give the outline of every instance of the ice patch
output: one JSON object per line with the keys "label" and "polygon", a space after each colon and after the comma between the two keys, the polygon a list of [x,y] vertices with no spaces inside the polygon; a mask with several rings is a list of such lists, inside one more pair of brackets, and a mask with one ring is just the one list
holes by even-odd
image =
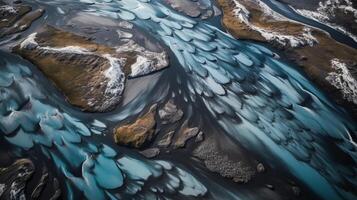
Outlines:
{"label": "ice patch", "polygon": [[332,84],[335,87],[340,90],[343,94],[344,99],[345,99],[356,104],[357,104],[357,81],[353,76],[345,63],[342,62],[338,59],[335,59],[331,60],[331,67],[336,70],[334,72],[330,72],[326,78],[326,80]]}

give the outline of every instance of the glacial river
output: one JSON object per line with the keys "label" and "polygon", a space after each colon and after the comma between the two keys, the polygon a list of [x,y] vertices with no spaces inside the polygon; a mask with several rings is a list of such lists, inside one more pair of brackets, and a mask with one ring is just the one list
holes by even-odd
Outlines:
{"label": "glacial river", "polygon": [[168,70],[150,76],[144,89],[138,92],[128,103],[108,114],[100,114],[92,115],[83,113],[67,104],[60,93],[55,90],[34,66],[16,56],[5,53],[0,53],[0,125],[2,136],[13,150],[23,155],[35,155],[42,159],[49,159],[59,175],[65,179],[66,194],[69,199],[76,199],[78,190],[88,199],[156,199],[160,198],[177,199],[200,197],[207,199],[255,199],[254,196],[241,192],[234,187],[226,187],[199,170],[175,161],[159,159],[147,160],[125,149],[118,147],[105,136],[108,132],[108,125],[138,114],[146,107],[174,94],[197,115],[196,110],[202,111],[223,130],[221,134],[229,136],[233,141],[242,145],[274,168],[282,167],[322,199],[356,199],[353,189],[357,187],[356,168],[356,140],[357,125],[344,110],[337,106],[328,98],[296,68],[276,58],[270,49],[251,42],[237,40],[208,22],[189,18],[172,10],[159,1],[141,0],[39,0],[35,2],[51,9],[59,5],[65,10],[74,7],[80,11],[113,19],[130,21],[164,44],[171,52],[173,63]]}

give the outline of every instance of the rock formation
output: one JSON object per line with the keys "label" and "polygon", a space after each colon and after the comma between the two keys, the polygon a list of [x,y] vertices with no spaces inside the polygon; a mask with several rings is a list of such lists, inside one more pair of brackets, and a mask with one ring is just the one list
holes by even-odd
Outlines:
{"label": "rock formation", "polygon": [[23,31],[30,27],[33,22],[37,19],[41,17],[44,12],[44,10],[43,9],[39,9],[33,10],[30,6],[26,5],[22,5],[14,4],[16,5],[6,4],[2,1],[0,1],[0,38],[5,36]]}
{"label": "rock formation", "polygon": [[181,109],[177,109],[177,107],[174,103],[173,100],[169,100],[162,109],[159,110],[159,114],[161,121],[162,119],[162,124],[165,124],[174,123],[178,121],[182,118],[183,114],[183,112]]}
{"label": "rock formation", "polygon": [[141,147],[147,142],[151,141],[154,137],[156,133],[155,129],[156,123],[155,117],[157,108],[157,105],[153,105],[146,114],[145,114],[137,119],[134,123],[122,126],[119,127],[115,129],[114,136],[115,142],[119,144],[136,148],[140,148]]}
{"label": "rock formation", "polygon": [[[37,33],[33,33],[13,49],[14,52],[19,54],[34,63],[64,94],[69,102],[74,105],[79,107],[85,111],[94,112],[104,112],[112,110],[120,103],[122,94],[125,87],[126,80],[128,76],[135,77],[139,75],[144,75],[161,69],[168,66],[168,59],[165,52],[157,53],[148,51],[133,41],[131,41],[116,48],[94,42],[86,37],[76,35],[53,27],[47,26]],[[145,59],[140,61],[137,59]]]}

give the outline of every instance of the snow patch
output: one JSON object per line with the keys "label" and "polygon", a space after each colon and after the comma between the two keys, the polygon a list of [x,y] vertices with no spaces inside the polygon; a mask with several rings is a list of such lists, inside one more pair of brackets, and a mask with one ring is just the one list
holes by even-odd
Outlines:
{"label": "snow patch", "polygon": [[116,49],[118,53],[129,52],[136,52],[138,56],[137,55],[136,61],[131,67],[131,73],[129,77],[133,78],[149,74],[150,73],[160,70],[168,66],[169,64],[167,53],[165,51],[161,52],[152,52],[147,50],[143,47],[139,45],[132,40],[130,40],[125,44]]}
{"label": "snow patch", "polygon": [[88,55],[93,54],[86,49],[78,46],[68,46],[64,47],[60,47],[58,48],[50,47],[38,47],[41,49],[52,52],[58,52],[68,54],[86,54]]}
{"label": "snow patch", "polygon": [[121,59],[115,58],[111,56],[107,54],[102,57],[104,57],[109,61],[110,65],[110,66],[104,73],[108,80],[107,87],[105,93],[106,96],[118,98],[122,93],[124,89],[125,77],[125,75],[123,71],[121,66],[123,62],[123,60]]}
{"label": "snow patch", "polygon": [[136,60],[136,62],[132,65],[131,66],[131,72],[130,76],[133,77],[135,77],[147,74],[155,70],[153,64],[153,62],[147,58],[139,55]]}
{"label": "snow patch", "polygon": [[332,68],[336,71],[330,72],[326,78],[326,80],[332,84],[335,87],[340,90],[343,94],[344,99],[345,99],[356,104],[357,104],[357,81],[353,76],[345,63],[341,62],[339,59],[333,59],[332,61],[331,59],[331,64]]}
{"label": "snow patch", "polygon": [[25,39],[25,40],[21,42],[20,47],[22,49],[33,49],[37,47],[38,47],[38,43],[35,41],[37,34],[36,32],[31,34]]}

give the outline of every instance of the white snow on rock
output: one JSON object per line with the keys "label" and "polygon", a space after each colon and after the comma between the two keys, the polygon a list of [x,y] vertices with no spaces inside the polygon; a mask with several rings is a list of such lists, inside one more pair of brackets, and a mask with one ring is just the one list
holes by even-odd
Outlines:
{"label": "white snow on rock", "polygon": [[21,42],[20,47],[22,49],[33,49],[37,47],[38,47],[38,43],[35,41],[37,34],[36,32],[31,34],[25,39],[25,40]]}
{"label": "white snow on rock", "polygon": [[338,59],[333,59],[332,61],[331,59],[331,64],[332,68],[336,71],[330,72],[326,78],[327,81],[331,83],[331,84],[342,92],[345,99],[356,104],[357,104],[357,81],[353,76],[345,63],[342,62]]}
{"label": "white snow on rock", "polygon": [[[249,21],[250,13],[247,8],[236,0],[234,0],[235,6],[234,13],[240,21],[246,24],[250,28],[255,31],[259,32],[266,40],[272,42],[276,42],[281,45],[284,46],[298,47],[307,45],[312,46],[318,42],[316,38],[311,34],[311,30],[309,27],[305,27],[300,35],[290,35],[281,33],[271,30],[266,29],[256,26]],[[291,20],[277,13],[264,3],[256,0],[252,0],[259,6],[262,11],[264,16],[268,16],[272,18],[277,21],[291,21]]]}
{"label": "white snow on rock", "polygon": [[152,61],[151,61],[147,58],[139,55],[136,60],[136,62],[132,65],[131,66],[131,72],[130,76],[134,77],[150,73],[152,71],[156,69],[153,69],[153,65]]}
{"label": "white snow on rock", "polygon": [[110,66],[104,73],[108,80],[107,87],[105,93],[108,96],[117,98],[120,94],[121,95],[124,90],[125,85],[125,75],[122,69],[122,63],[125,62],[121,59],[115,58],[107,54],[102,57],[106,58],[110,63]]}
{"label": "white snow on rock", "polygon": [[37,33],[32,33],[24,40],[20,43],[20,48],[23,49],[27,49],[31,50],[36,49],[43,50],[47,52],[52,52],[56,53],[56,52],[72,54],[92,54],[91,52],[84,48],[78,46],[74,46],[58,47],[59,48],[53,47],[41,47],[36,41]]}
{"label": "white snow on rock", "polygon": [[354,18],[355,23],[357,23],[357,9],[353,8],[353,3],[349,0],[328,0],[324,2],[319,2],[319,6],[316,11],[307,10],[303,9],[296,9],[295,11],[301,15],[314,20],[317,21],[321,22],[337,30],[342,32],[350,37],[357,42],[357,36],[347,31],[345,28],[331,22],[331,21],[335,16],[337,12],[338,11],[342,11],[343,13],[352,15]]}
{"label": "white snow on rock", "polygon": [[129,77],[133,78],[149,74],[153,72],[155,72],[167,67],[169,65],[168,56],[166,52],[165,51],[159,52],[153,52],[149,51],[132,40],[130,40],[125,44],[120,46],[117,50],[118,53],[127,52],[136,52],[137,54],[136,62],[135,63],[131,65],[131,73]]}
{"label": "white snow on rock", "polygon": [[57,48],[51,47],[39,47],[40,49],[45,50],[48,52],[59,52],[69,54],[86,54],[88,55],[93,54],[86,49],[78,46],[67,46],[65,47],[61,47]]}

